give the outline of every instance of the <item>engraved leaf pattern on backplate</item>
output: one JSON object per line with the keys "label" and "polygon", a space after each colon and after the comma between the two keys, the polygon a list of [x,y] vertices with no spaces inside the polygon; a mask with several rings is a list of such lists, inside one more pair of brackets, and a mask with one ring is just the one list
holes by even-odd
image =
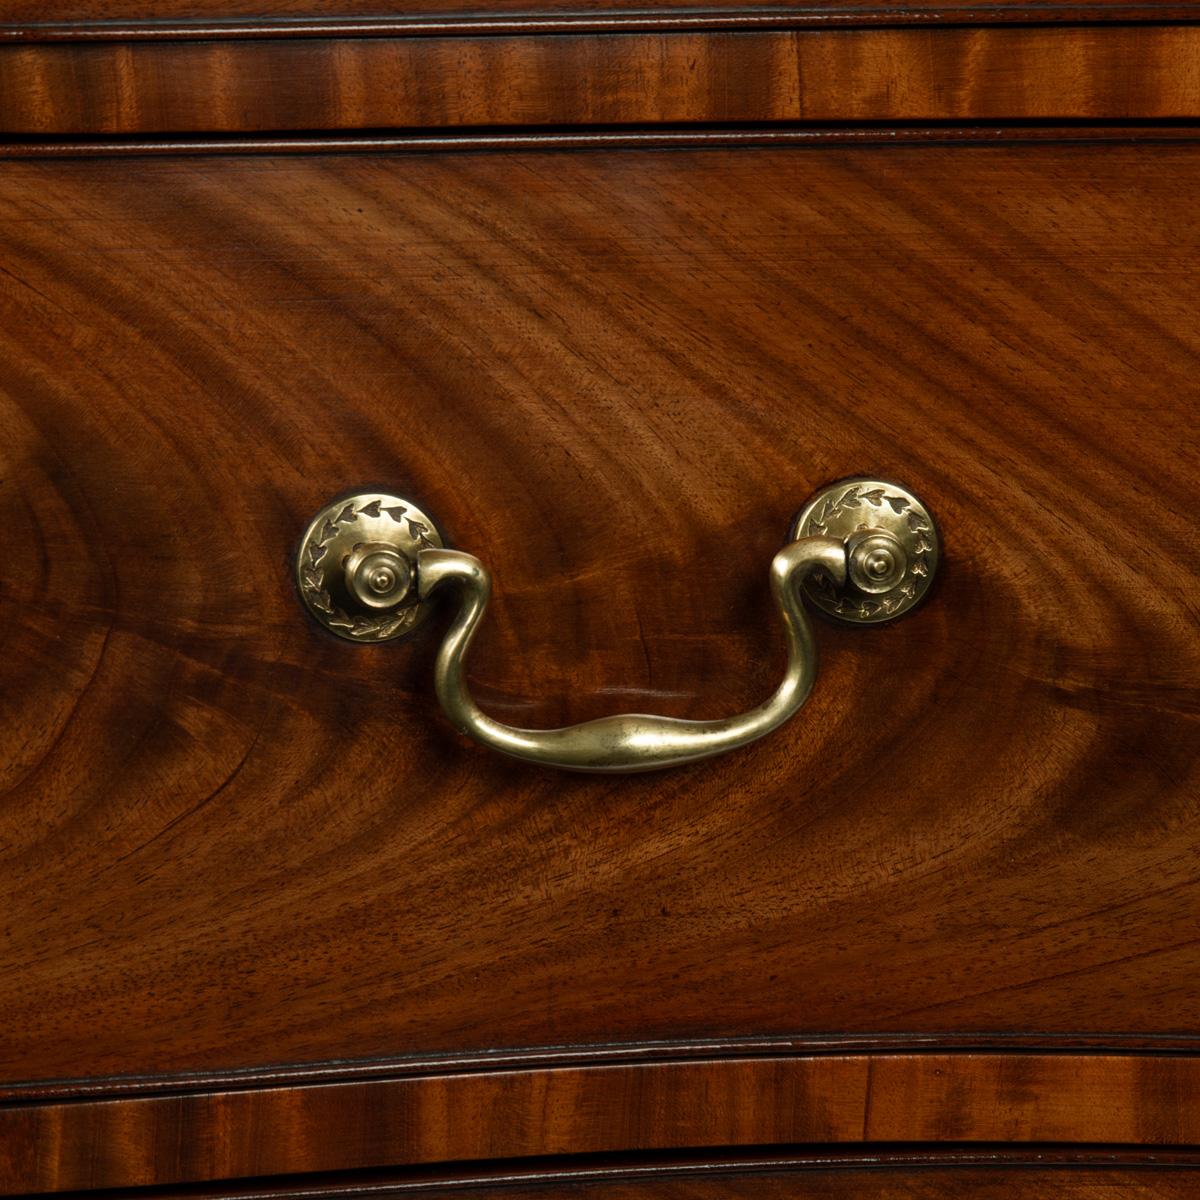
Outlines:
{"label": "engraved leaf pattern on backplate", "polygon": [[830,521],[840,513],[867,505],[880,508],[886,503],[897,516],[905,515],[910,530],[919,536],[911,549],[911,560],[905,578],[893,593],[880,599],[852,601],[839,594],[832,580],[822,572],[815,574],[811,581],[823,605],[833,612],[841,615],[852,614],[868,619],[882,612],[889,616],[917,595],[917,578],[928,578],[930,574],[929,554],[933,551],[933,542],[924,535],[933,533],[929,522],[913,509],[907,497],[890,494],[882,486],[864,490],[864,485],[854,483],[839,494],[826,498],[818,510],[808,517],[805,534],[827,536]]}
{"label": "engraved leaf pattern on backplate", "polygon": [[[347,503],[334,518],[325,520],[317,540],[309,543],[306,549],[307,559],[301,571],[302,589],[311,607],[324,616],[326,625],[359,640],[385,640],[415,623],[418,605],[410,605],[398,611],[367,615],[351,615],[336,606],[325,583],[325,569],[320,565],[327,554],[329,541],[338,534],[340,526],[357,521],[360,515],[376,519],[384,512],[398,524],[404,524],[404,514],[408,511],[402,505],[384,509],[380,500],[376,499],[356,509],[353,503]],[[407,524],[411,534],[417,541],[420,548],[434,548],[434,543],[427,538],[427,527],[410,519]]]}

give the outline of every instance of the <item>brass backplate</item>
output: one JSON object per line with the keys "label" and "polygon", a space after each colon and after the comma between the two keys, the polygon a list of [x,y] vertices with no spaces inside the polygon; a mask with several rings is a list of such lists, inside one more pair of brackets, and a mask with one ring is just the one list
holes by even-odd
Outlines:
{"label": "brass backplate", "polygon": [[846,543],[849,557],[847,583],[840,588],[823,572],[814,573],[802,586],[816,609],[831,618],[855,624],[874,624],[891,620],[913,609],[927,595],[938,567],[941,553],[940,538],[935,522],[923,503],[909,490],[895,483],[864,477],[843,479],[817,493],[797,516],[791,528],[791,539],[817,535],[837,537]]}
{"label": "brass backplate", "polygon": [[306,607],[323,626],[338,636],[354,642],[379,642],[399,637],[413,630],[427,616],[430,606],[417,601],[416,558],[420,549],[443,548],[443,540],[433,520],[408,499],[385,493],[370,492],[350,495],[330,502],[311,521],[301,541],[296,559],[297,583]]}

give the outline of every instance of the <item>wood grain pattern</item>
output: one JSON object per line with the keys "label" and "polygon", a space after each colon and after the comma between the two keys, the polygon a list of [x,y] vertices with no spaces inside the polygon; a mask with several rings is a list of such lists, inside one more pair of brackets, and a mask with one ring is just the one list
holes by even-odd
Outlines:
{"label": "wood grain pattern", "polygon": [[355,1084],[0,1108],[0,1189],[11,1192],[133,1187],[250,1176],[552,1155],[772,1144],[952,1142],[1200,1144],[1200,1057],[926,1054],[733,1060],[457,1074]]}
{"label": "wood grain pattern", "polygon": [[[1195,477],[1200,150],[1040,146],[311,158],[8,164],[0,180],[4,579],[2,605],[0,1075],[9,1081],[634,1039],[892,1030],[1195,1033],[1199,894]],[[307,625],[291,586],[290,553],[309,515],[339,489],[377,482],[411,494],[496,571],[498,592],[472,664],[483,705],[517,725],[570,723],[624,707],[703,718],[751,706],[780,670],[764,573],[793,512],[820,483],[859,469],[902,478],[927,499],[945,531],[946,569],[934,601],[895,628],[819,631],[823,663],[815,694],[797,723],[747,752],[654,779],[592,780],[527,769],[463,743],[443,725],[431,696],[433,636],[386,648],[348,648]]]}
{"label": "wood grain pattern", "polygon": [[802,121],[976,121],[1194,118],[1200,114],[1200,25],[1099,25],[1066,27],[896,28],[511,36],[184,41],[0,46],[0,133],[42,136],[256,131]]}

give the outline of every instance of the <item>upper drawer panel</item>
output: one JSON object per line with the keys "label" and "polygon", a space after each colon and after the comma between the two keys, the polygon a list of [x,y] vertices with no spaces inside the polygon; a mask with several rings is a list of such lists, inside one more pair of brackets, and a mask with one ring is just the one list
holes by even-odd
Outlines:
{"label": "upper drawer panel", "polygon": [[729,29],[694,27],[696,19],[598,27],[592,18],[571,18],[549,31],[535,18],[481,30],[479,22],[376,22],[339,37],[337,23],[227,25],[211,30],[174,26],[100,26],[85,30],[11,28],[0,39],[0,134],[12,136],[163,135],[304,131],[788,123],[1173,119],[1200,116],[1200,24],[1130,24],[816,28],[758,16]]}

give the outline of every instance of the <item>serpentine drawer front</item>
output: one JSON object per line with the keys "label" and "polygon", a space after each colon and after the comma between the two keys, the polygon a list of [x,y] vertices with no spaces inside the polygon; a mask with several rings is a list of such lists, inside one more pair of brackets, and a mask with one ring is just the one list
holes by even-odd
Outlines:
{"label": "serpentine drawer front", "polygon": [[1182,1196],[1200,1193],[1200,781],[1197,484],[1200,479],[1200,158],[1196,12],[1186,6],[827,8],[606,7],[380,12],[177,0],[157,6],[11,0],[0,8],[0,641],[0,1194],[104,1190],[125,1197],[282,1195],[729,1196]]}

